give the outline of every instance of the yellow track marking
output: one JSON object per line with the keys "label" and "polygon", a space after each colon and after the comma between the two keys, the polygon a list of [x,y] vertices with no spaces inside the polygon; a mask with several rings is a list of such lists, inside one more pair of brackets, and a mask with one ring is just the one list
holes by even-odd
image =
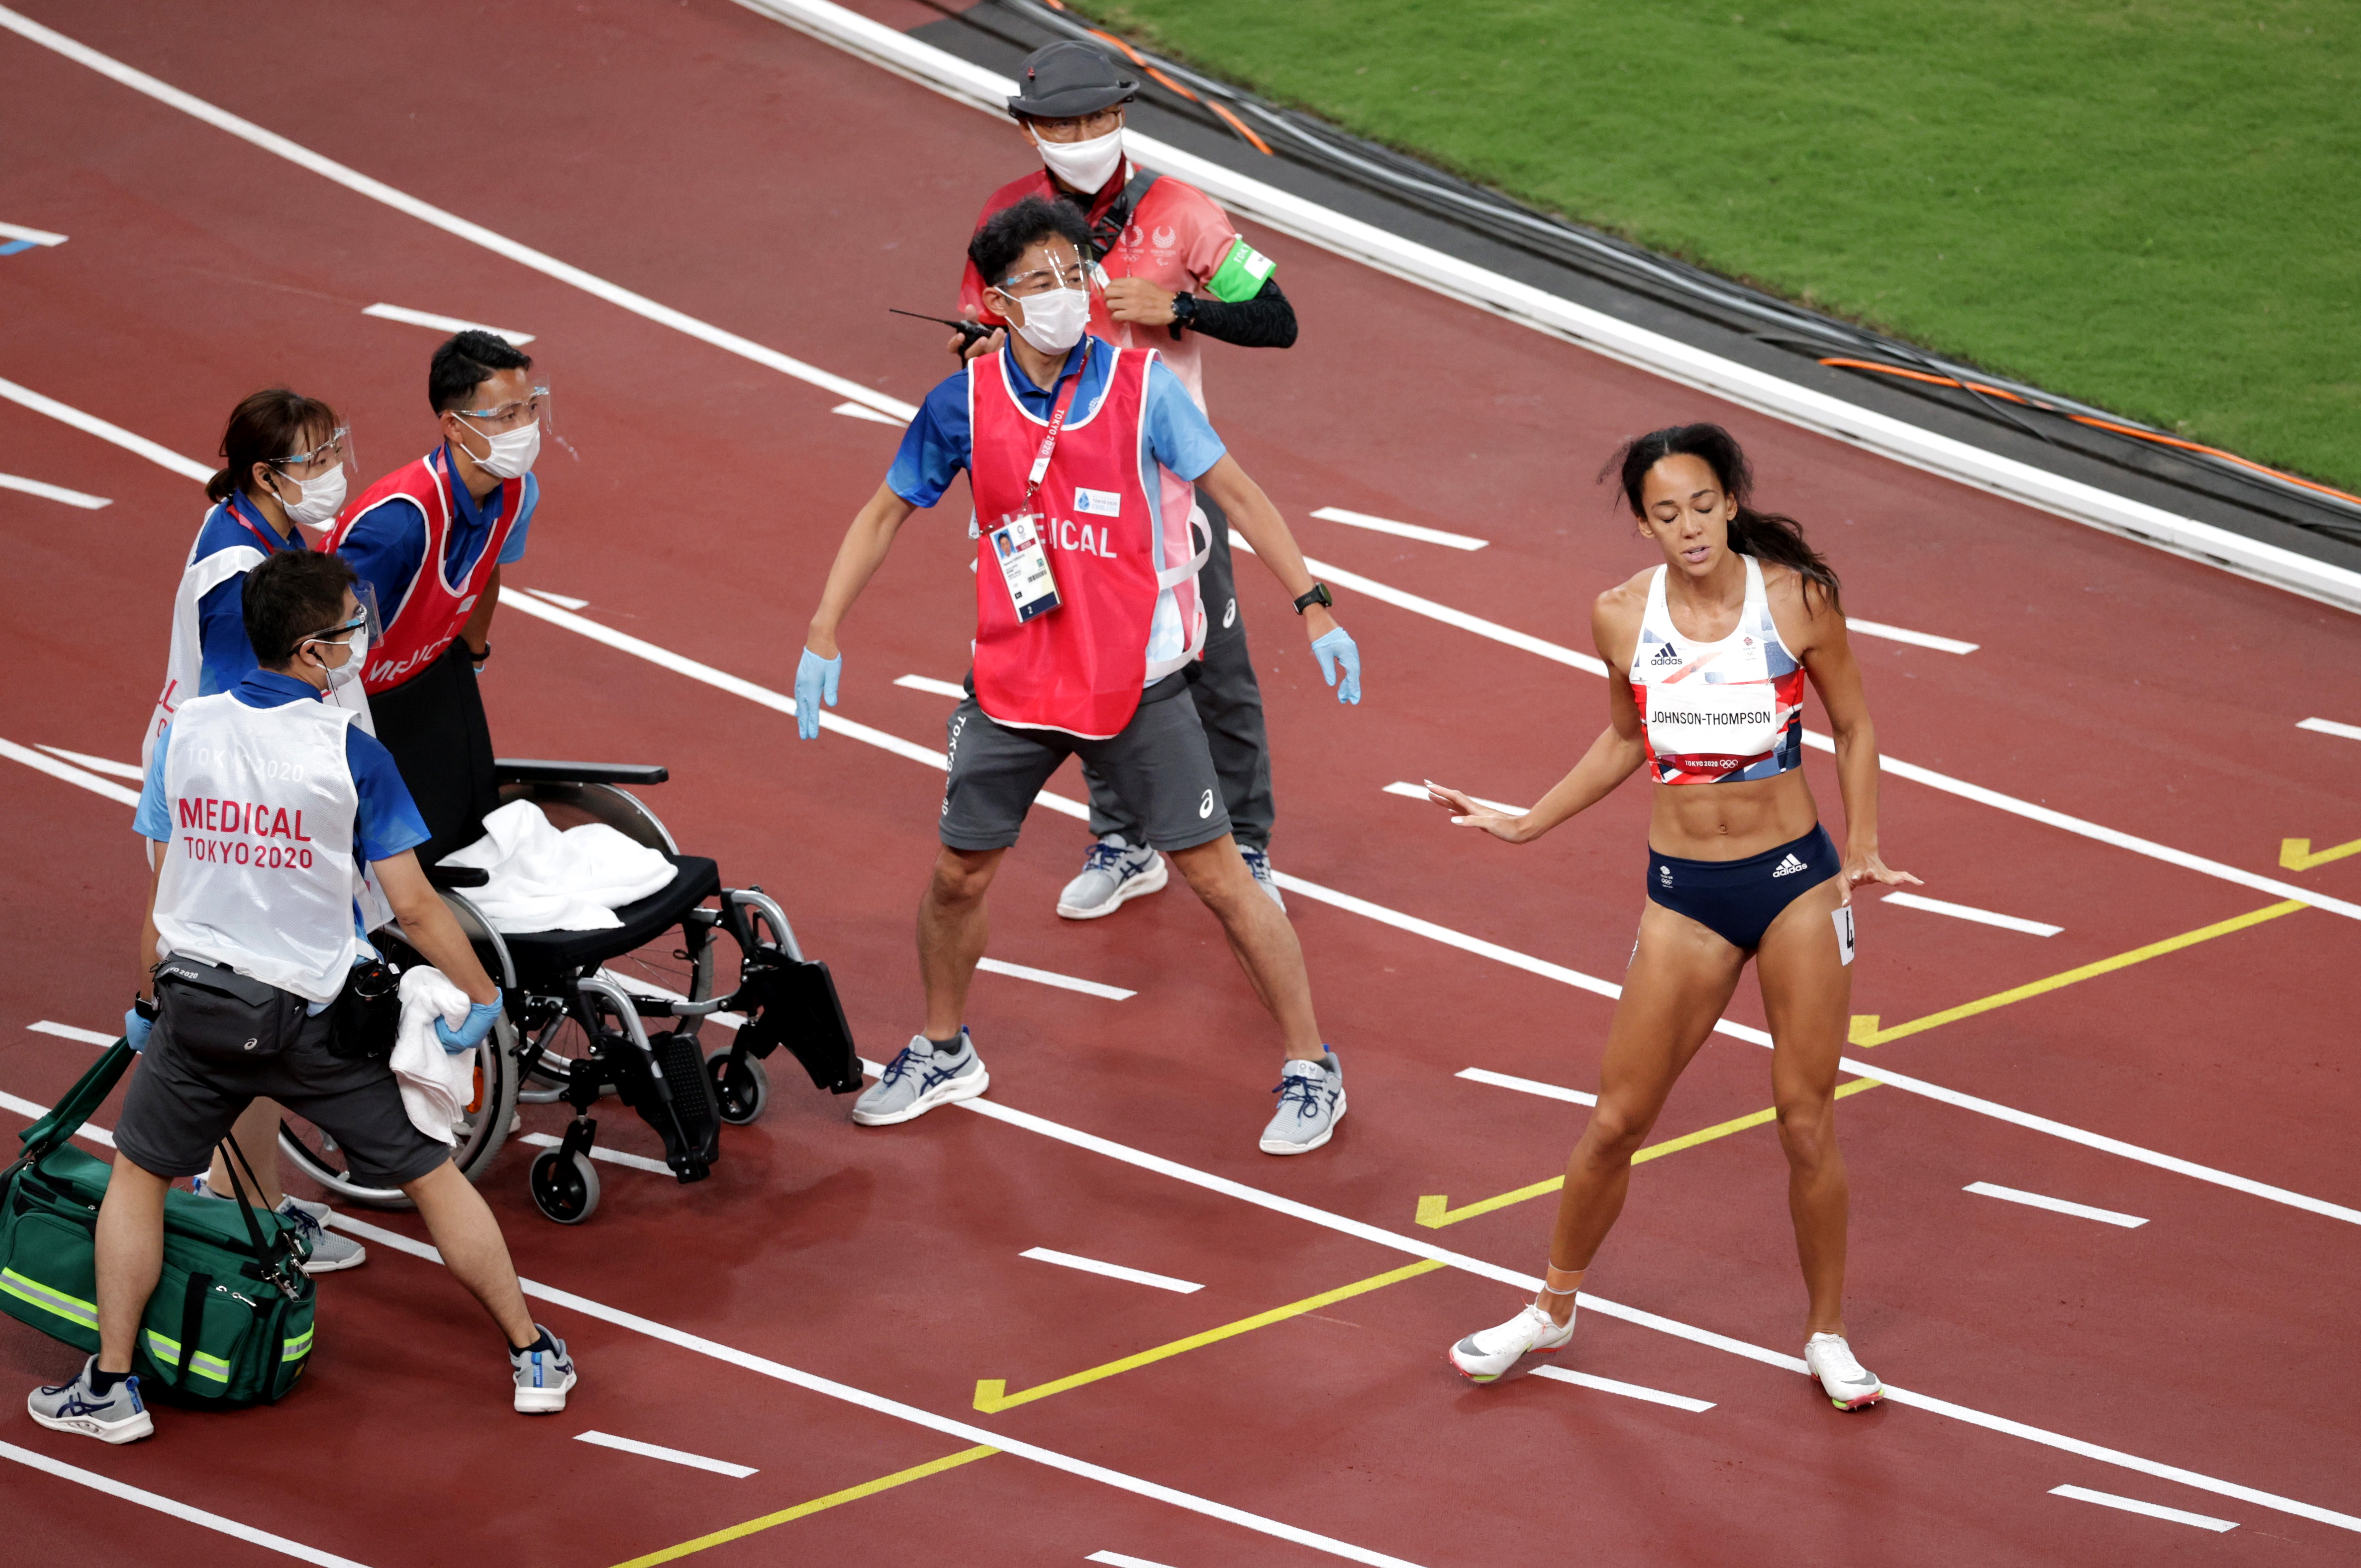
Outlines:
{"label": "yellow track marking", "polygon": [[[1993,1010],[2290,915],[2310,906],[2290,899],[2263,908],[1905,1023],[1889,1029],[1880,1028],[1880,1015],[1854,1015],[1850,1022],[1849,1044],[1858,1047],[1872,1047]],[[2331,853],[2344,853],[2361,847],[2361,840],[2355,845]]]}
{"label": "yellow track marking", "polygon": [[1445,1266],[1440,1260],[1421,1261],[1016,1393],[1008,1395],[1005,1379],[978,1380],[973,1408],[987,1413],[995,1413],[1225,1340]]}
{"label": "yellow track marking", "polygon": [[[1454,1210],[1449,1208],[1446,1196],[1424,1195],[1418,1201],[1415,1223],[1428,1228],[1437,1228],[1561,1190],[1565,1183],[1563,1175]],[[1644,1147],[1631,1157],[1634,1165],[1775,1121],[1775,1110],[1765,1109]],[[1839,1086],[1834,1096],[1840,1099],[1877,1086],[1876,1080],[1860,1078]]]}
{"label": "yellow track marking", "polygon": [[979,1445],[733,1526],[618,1564],[615,1568],[650,1568],[912,1482],[998,1453],[1001,1450],[988,1445]]}
{"label": "yellow track marking", "polygon": [[2282,868],[2296,871],[2306,871],[2329,862],[2361,853],[2361,839],[2314,853],[2311,850],[2310,839],[2287,839],[2283,841],[2279,863]]}

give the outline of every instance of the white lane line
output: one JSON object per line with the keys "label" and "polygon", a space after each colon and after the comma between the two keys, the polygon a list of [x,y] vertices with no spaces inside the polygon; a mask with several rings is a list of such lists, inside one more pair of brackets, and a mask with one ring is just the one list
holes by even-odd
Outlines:
{"label": "white lane line", "polygon": [[2126,1228],[2136,1228],[2148,1223],[2147,1219],[2121,1212],[1996,1185],[1980,1180],[1962,1188],[1963,1191]]}
{"label": "white lane line", "polygon": [[[1542,1288],[1543,1279],[1188,1166],[981,1098],[957,1102],[959,1108],[1114,1160],[1416,1257],[1431,1259],[1530,1294]],[[1887,1402],[1919,1409],[1995,1432],[2360,1533],[2361,1519],[2126,1453],[1887,1384]],[[1576,1298],[1580,1308],[1754,1362],[1800,1374],[1807,1370],[1801,1358],[1584,1292]],[[864,1070],[873,1078],[881,1072],[879,1064],[863,1060]]]}
{"label": "white lane line", "polygon": [[0,755],[123,804],[136,806],[139,799],[138,793],[83,769],[71,765],[38,751],[0,739]]}
{"label": "white lane line", "polygon": [[1136,995],[1137,992],[1059,973],[1011,963],[986,957],[978,959],[979,970],[1024,980],[1049,986],[1115,1001],[1125,1000]]}
{"label": "white lane line", "polygon": [[530,588],[525,590],[570,611],[580,611],[589,607],[589,600],[559,594],[543,588]]}
{"label": "white lane line", "polygon": [[69,236],[4,223],[0,223],[0,240],[19,241],[40,247],[53,247],[66,242]]}
{"label": "white lane line", "polygon": [[[862,1408],[1138,1496],[1377,1568],[1419,1568],[1402,1560],[1082,1460],[783,1364],[537,1281],[519,1279],[524,1294],[668,1344],[826,1397]],[[397,1251],[440,1265],[437,1250],[396,1232],[339,1216],[338,1228]]]}
{"label": "white lane line", "polygon": [[1881,902],[2045,938],[2059,934],[2064,928],[2059,926],[2003,915],[1969,906],[1925,897],[1904,891],[1884,894]]}
{"label": "white lane line", "polygon": [[[1403,781],[1397,781],[1382,786],[1382,793],[1411,799],[1432,806],[1436,806],[1425,786]],[[1521,816],[1527,808],[1470,795],[1470,799],[1485,808],[1507,815]]]}
{"label": "white lane line", "polygon": [[2237,1528],[2235,1522],[2074,1486],[2065,1485],[2052,1488],[2049,1494],[2199,1528],[2220,1533]]}
{"label": "white lane line", "polygon": [[1595,1106],[1598,1102],[1595,1095],[1560,1086],[1470,1067],[1453,1075],[1459,1079],[1587,1106]]}
{"label": "white lane line", "polygon": [[895,428],[904,428],[909,422],[860,403],[848,401],[833,406],[830,412],[869,422],[883,423]]}
{"label": "white lane line", "polygon": [[12,490],[60,502],[85,510],[99,510],[113,504],[112,499],[17,476],[0,473],[0,489]]}
{"label": "white lane line", "polygon": [[576,1440],[609,1449],[741,1479],[759,1473],[757,1468],[713,1459],[684,1451],[639,1442],[595,1431],[575,1433]]}
{"label": "white lane line", "polygon": [[[2361,921],[2361,905],[2330,897],[2043,806],[1882,754],[1881,771],[1997,809],[2173,865]],[[1608,667],[1598,659],[1401,591],[1306,557],[1307,569],[1324,580],[1563,664],[1604,676]],[[1807,746],[1833,753],[1834,741],[1808,729],[1803,736]],[[1232,531],[1233,546],[1252,553],[1240,535]]]}
{"label": "white lane line", "polygon": [[[682,313],[418,199],[149,75],[0,5],[0,26],[119,83],[354,192],[637,315],[905,422],[914,418],[917,408]],[[211,468],[190,477],[209,480]]]}
{"label": "white lane line", "polygon": [[2361,740],[2361,727],[2330,720],[2314,717],[2300,721],[2296,727],[2300,729],[2355,740]]}
{"label": "white lane line", "polygon": [[[0,1107],[36,1120],[49,1113],[49,1107],[0,1091]],[[108,1148],[115,1146],[111,1133],[85,1122],[74,1135]]]}
{"label": "white lane line", "polygon": [[[595,1146],[588,1151],[591,1158],[672,1178],[675,1174],[661,1161]],[[541,1147],[559,1147],[563,1142],[560,1137],[544,1134],[524,1134],[519,1135],[517,1141]]]}
{"label": "white lane line", "polygon": [[78,1485],[323,1568],[365,1568],[353,1560],[327,1552],[165,1497],[6,1442],[0,1442],[0,1457]]}
{"label": "white lane line", "polygon": [[1105,1550],[1090,1553],[1083,1561],[1108,1565],[1112,1568],[1169,1568],[1165,1564]]}
{"label": "white lane line", "polygon": [[1847,616],[1844,621],[1849,631],[1961,655],[1976,652],[1980,644],[1917,631]]}
{"label": "white lane line", "polygon": [[44,743],[38,743],[38,750],[99,773],[139,783],[144,782],[144,773],[137,765],[98,757]]}
{"label": "white lane line", "polygon": [[910,674],[896,678],[893,684],[896,686],[956,699],[964,699],[966,694],[963,686],[959,684]]}
{"label": "white lane line", "polygon": [[27,1025],[28,1031],[41,1033],[97,1047],[111,1047],[121,1036],[43,1019]]}
{"label": "white lane line", "polygon": [[[72,426],[125,449],[184,477],[203,483],[210,481],[214,469],[104,420],[87,413],[14,382],[0,378],[0,397]],[[14,14],[0,6],[0,26],[8,26]]]}
{"label": "white lane line", "polygon": [[[2361,1212],[2196,1164],[1845,1058],[1839,1064],[1848,1072],[2020,1126],[2348,1223],[2361,1223]],[[1621,995],[1620,985],[1279,871],[1274,877],[1281,889],[1515,969],[1614,1000]],[[606,644],[784,713],[794,713],[794,701],[781,694],[504,588],[502,603]],[[943,771],[948,767],[944,754],[822,711],[822,728]],[[1768,1032],[1723,1018],[1713,1030],[1766,1048],[1773,1043]],[[1088,805],[1044,790],[1036,795],[1037,805],[1087,821]]]}
{"label": "white lane line", "polygon": [[1670,1407],[1700,1414],[1714,1408],[1714,1403],[1697,1399],[1556,1366],[1542,1365],[1531,1368],[1531,1376]]}
{"label": "white lane line", "polygon": [[1037,1246],[1018,1255],[1023,1257],[1181,1294],[1194,1293],[1203,1288],[1201,1284]]}
{"label": "white lane line", "polygon": [[1357,528],[1471,552],[1487,547],[1489,542],[1480,538],[1400,521],[1334,507],[1322,507],[1310,511],[1309,516]]}
{"label": "white lane line", "polygon": [[519,333],[478,323],[380,302],[363,308],[364,315],[453,334],[471,330],[486,332],[519,347],[534,340],[534,334]]}

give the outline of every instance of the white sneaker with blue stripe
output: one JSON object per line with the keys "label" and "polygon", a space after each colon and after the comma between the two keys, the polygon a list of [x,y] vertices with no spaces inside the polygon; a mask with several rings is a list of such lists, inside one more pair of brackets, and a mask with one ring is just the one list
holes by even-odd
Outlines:
{"label": "white sneaker with blue stripe", "polygon": [[989,1086],[990,1079],[965,1025],[961,1025],[955,1051],[938,1051],[927,1036],[920,1033],[887,1064],[878,1081],[857,1099],[851,1118],[857,1124],[868,1126],[894,1124],[914,1119],[939,1106],[980,1096]]}
{"label": "white sneaker with blue stripe", "polygon": [[1338,1056],[1330,1048],[1318,1062],[1290,1059],[1283,1064],[1281,1083],[1272,1091],[1280,1096],[1274,1116],[1260,1136],[1259,1148],[1268,1155],[1295,1155],[1317,1149],[1328,1142],[1346,1106]]}
{"label": "white sneaker with blue stripe", "polygon": [[[313,1277],[358,1266],[366,1261],[366,1249],[359,1242],[324,1228],[334,1212],[328,1204],[300,1200],[291,1195],[284,1197],[277,1212],[292,1222],[308,1247],[302,1272]],[[192,1190],[197,1196],[235,1201],[234,1193],[214,1191],[203,1172],[192,1181]]]}
{"label": "white sneaker with blue stripe", "polygon": [[550,1348],[511,1352],[515,1410],[530,1414],[560,1413],[566,1409],[567,1394],[579,1380],[565,1342],[548,1332],[544,1325],[534,1325]]}
{"label": "white sneaker with blue stripe", "polygon": [[1129,847],[1120,836],[1110,835],[1087,850],[1083,869],[1060,893],[1055,910],[1060,916],[1076,920],[1100,918],[1111,914],[1131,898],[1151,894],[1168,885],[1169,872],[1164,858],[1148,846]]}
{"label": "white sneaker with blue stripe", "polygon": [[153,1434],[152,1420],[144,1407],[136,1376],[123,1376],[106,1395],[97,1395],[90,1383],[96,1362],[93,1354],[76,1377],[65,1385],[38,1387],[27,1398],[27,1411],[37,1422],[50,1429],[93,1436],[113,1445],[141,1440]]}
{"label": "white sneaker with blue stripe", "polygon": [[1286,906],[1282,894],[1276,882],[1276,873],[1266,850],[1248,846],[1240,846],[1240,853],[1257,886],[1285,914]]}

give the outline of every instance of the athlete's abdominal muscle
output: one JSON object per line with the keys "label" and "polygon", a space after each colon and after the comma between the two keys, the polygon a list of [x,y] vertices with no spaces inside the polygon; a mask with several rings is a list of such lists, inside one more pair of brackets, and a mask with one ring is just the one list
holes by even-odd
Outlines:
{"label": "athlete's abdominal muscle", "polygon": [[1653,785],[1650,847],[1665,855],[1700,861],[1742,860],[1807,834],[1817,818],[1817,806],[1800,768],[1766,779],[1711,784]]}

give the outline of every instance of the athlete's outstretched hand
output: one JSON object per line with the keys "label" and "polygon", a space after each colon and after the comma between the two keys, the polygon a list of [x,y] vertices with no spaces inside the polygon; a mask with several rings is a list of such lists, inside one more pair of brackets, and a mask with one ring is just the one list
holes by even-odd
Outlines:
{"label": "athlete's outstretched hand", "polygon": [[1914,875],[1888,868],[1876,850],[1848,850],[1843,858],[1839,907],[1848,906],[1851,901],[1851,891],[1856,886],[1870,883],[1897,887],[1904,884],[1924,885],[1921,880]]}
{"label": "athlete's outstretched hand", "polygon": [[[1328,684],[1336,688],[1340,704],[1358,705],[1361,698],[1360,663],[1356,643],[1339,625],[1312,641],[1312,647]],[[1342,680],[1337,670],[1342,665]]]}
{"label": "athlete's outstretched hand", "polygon": [[816,739],[819,731],[820,709],[823,700],[829,707],[837,706],[839,681],[842,665],[842,653],[823,660],[807,647],[802,651],[795,683],[797,734],[804,740]]}
{"label": "athlete's outstretched hand", "polygon": [[1529,839],[1522,814],[1511,814],[1493,808],[1459,791],[1424,780],[1431,801],[1456,814],[1450,819],[1456,826],[1478,828],[1510,843],[1523,843]]}

